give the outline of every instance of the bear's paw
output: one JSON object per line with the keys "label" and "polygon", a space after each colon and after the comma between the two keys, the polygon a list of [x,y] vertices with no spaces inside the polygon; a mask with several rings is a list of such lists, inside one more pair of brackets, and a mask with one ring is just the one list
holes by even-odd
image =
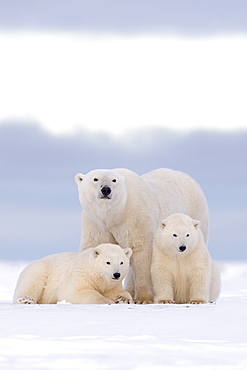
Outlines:
{"label": "bear's paw", "polygon": [[166,299],[161,299],[156,302],[158,304],[175,304],[175,301]]}
{"label": "bear's paw", "polygon": [[204,304],[209,303],[205,300],[201,299],[194,299],[196,300],[191,300],[187,303],[192,304]]}
{"label": "bear's paw", "polygon": [[114,303],[117,304],[129,304],[133,303],[132,300],[132,299],[127,298],[120,295],[118,296],[114,299]]}
{"label": "bear's paw", "polygon": [[134,302],[134,304],[153,304],[153,300],[150,298],[138,298],[140,299],[135,299]]}
{"label": "bear's paw", "polygon": [[18,296],[17,303],[20,304],[36,304],[36,300],[31,297],[27,296],[20,296],[19,298]]}

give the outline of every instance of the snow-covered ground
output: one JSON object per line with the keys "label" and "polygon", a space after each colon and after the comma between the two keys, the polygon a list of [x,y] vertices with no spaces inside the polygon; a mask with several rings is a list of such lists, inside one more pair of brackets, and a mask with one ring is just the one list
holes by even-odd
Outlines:
{"label": "snow-covered ground", "polygon": [[0,261],[0,370],[26,369],[65,369],[72,370],[113,369],[122,370],[133,369],[144,370],[148,369],[233,370],[247,369],[247,262],[222,262],[222,293],[216,304],[198,305],[74,305],[67,304],[47,305],[13,305],[11,301],[18,275],[27,263]]}

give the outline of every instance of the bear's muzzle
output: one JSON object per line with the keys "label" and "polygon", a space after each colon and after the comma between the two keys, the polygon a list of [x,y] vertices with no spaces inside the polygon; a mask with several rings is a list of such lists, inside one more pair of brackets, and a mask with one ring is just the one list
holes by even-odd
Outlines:
{"label": "bear's muzzle", "polygon": [[116,272],[113,274],[113,278],[111,279],[115,280],[118,280],[121,276],[122,275],[118,272]]}
{"label": "bear's muzzle", "polygon": [[101,192],[102,196],[101,198],[111,199],[111,195],[112,191],[110,187],[108,186],[104,186],[103,188],[102,186]]}

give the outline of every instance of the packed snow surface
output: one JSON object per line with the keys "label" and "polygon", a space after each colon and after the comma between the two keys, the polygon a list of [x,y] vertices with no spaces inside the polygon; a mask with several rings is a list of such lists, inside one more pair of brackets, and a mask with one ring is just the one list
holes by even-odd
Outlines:
{"label": "packed snow surface", "polygon": [[24,369],[70,369],[90,370],[97,369],[118,370],[174,369],[247,370],[247,262],[222,262],[222,289],[220,297],[216,304],[192,305],[72,305],[65,302],[55,305],[12,305],[13,293],[18,276],[27,263],[0,261],[0,370]]}

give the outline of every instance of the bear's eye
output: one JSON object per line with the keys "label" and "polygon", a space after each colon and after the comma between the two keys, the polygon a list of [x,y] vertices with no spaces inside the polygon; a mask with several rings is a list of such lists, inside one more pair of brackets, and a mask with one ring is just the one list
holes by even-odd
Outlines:
{"label": "bear's eye", "polygon": [[174,232],[173,237],[177,237],[177,233],[176,235]]}
{"label": "bear's eye", "polygon": [[108,265],[110,265],[110,262],[108,261],[105,263]]}
{"label": "bear's eye", "polygon": [[94,178],[93,182],[94,181],[97,182],[98,180],[98,178]]}
{"label": "bear's eye", "polygon": [[111,181],[115,183],[116,181],[116,179],[114,179]]}
{"label": "bear's eye", "polygon": [[120,265],[123,265],[123,262],[120,262]]}
{"label": "bear's eye", "polygon": [[189,237],[191,235],[187,234],[186,237]]}

